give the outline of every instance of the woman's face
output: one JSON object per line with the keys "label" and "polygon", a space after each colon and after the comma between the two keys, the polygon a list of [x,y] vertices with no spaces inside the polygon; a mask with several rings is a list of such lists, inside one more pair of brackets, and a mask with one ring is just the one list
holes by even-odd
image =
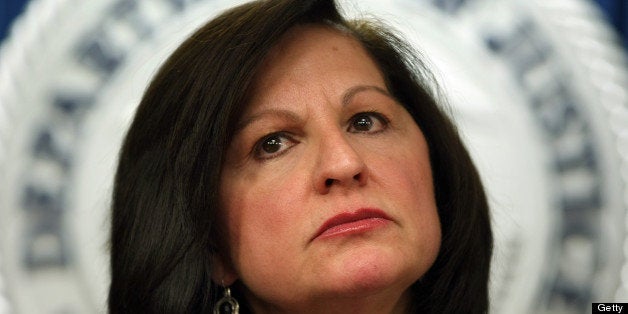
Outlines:
{"label": "woman's face", "polygon": [[380,71],[357,41],[333,29],[320,26],[304,26],[292,30],[271,52],[258,75],[247,109],[243,114],[236,134],[229,148],[221,179],[221,203],[229,232],[228,243],[230,253],[222,270],[214,274],[215,280],[229,284],[237,277],[245,285],[248,300],[256,309],[297,311],[299,307],[331,306],[329,302],[362,301],[392,300],[398,308],[403,301],[407,288],[424,274],[433,263],[438,253],[440,242],[440,227],[434,196],[428,150],[424,136],[407,111],[389,94]]}

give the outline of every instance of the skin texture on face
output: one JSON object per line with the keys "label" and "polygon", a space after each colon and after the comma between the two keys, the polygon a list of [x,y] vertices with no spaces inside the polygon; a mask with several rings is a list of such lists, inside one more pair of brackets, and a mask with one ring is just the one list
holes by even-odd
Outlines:
{"label": "skin texture on face", "polygon": [[221,177],[221,206],[227,227],[229,252],[214,272],[214,280],[227,285],[239,279],[246,288],[247,299],[256,313],[274,312],[309,313],[402,313],[409,302],[408,287],[422,276],[434,262],[439,251],[441,232],[434,196],[428,150],[424,136],[410,115],[389,93],[379,69],[356,40],[332,28],[321,26],[300,26],[290,31],[270,53],[258,75],[247,107],[238,126],[238,130],[228,150]]}

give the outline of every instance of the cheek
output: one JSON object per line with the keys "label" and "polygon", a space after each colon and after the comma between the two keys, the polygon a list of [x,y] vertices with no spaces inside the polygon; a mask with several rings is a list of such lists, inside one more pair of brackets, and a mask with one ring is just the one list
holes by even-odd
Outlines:
{"label": "cheek", "polygon": [[232,184],[228,192],[223,194],[225,215],[229,231],[229,241],[230,253],[234,266],[239,273],[246,276],[252,269],[263,272],[277,263],[277,258],[282,258],[279,252],[286,251],[286,247],[296,246],[297,242],[288,240],[299,240],[298,236],[295,231],[305,228],[298,223],[305,221],[299,215],[298,209],[303,202],[297,187],[288,180],[249,183],[241,182],[236,185]]}
{"label": "cheek", "polygon": [[415,141],[399,146],[401,148],[390,154],[380,162],[382,170],[379,176],[390,196],[391,201],[396,202],[393,206],[399,209],[398,212],[405,224],[404,229],[407,235],[419,250],[415,251],[413,258],[417,259],[422,268],[429,267],[436,258],[440,247],[441,237],[441,228],[434,194],[433,179],[426,144],[417,145]]}
{"label": "cheek", "polygon": [[395,198],[402,199],[419,206],[423,204],[427,207],[432,207],[430,205],[435,204],[433,182],[431,168],[427,146],[419,132],[400,144],[388,146],[396,149],[390,151],[384,156],[380,156],[379,160],[375,162],[378,166],[379,170],[374,171],[377,176],[388,185],[388,190],[394,194]]}

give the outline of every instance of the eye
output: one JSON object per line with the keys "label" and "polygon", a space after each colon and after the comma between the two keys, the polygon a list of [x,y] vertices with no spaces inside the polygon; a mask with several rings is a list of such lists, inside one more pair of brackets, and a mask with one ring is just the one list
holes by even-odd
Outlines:
{"label": "eye", "polygon": [[388,120],[382,115],[376,112],[363,112],[355,115],[349,120],[349,124],[348,131],[355,133],[376,133],[385,130],[388,125]]}
{"label": "eye", "polygon": [[254,154],[255,158],[260,160],[269,159],[276,157],[282,154],[287,150],[298,143],[289,136],[282,132],[278,133],[274,133],[264,137],[255,144],[254,150]]}

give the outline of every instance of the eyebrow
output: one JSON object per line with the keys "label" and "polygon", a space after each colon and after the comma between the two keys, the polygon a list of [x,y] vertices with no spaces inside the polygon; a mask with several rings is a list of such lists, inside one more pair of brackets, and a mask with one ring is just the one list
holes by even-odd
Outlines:
{"label": "eyebrow", "polygon": [[269,115],[274,116],[279,116],[296,124],[302,124],[302,119],[292,111],[281,109],[268,109],[254,115],[238,123],[236,126],[234,134],[237,134],[254,122],[261,119],[265,116]]}
{"label": "eyebrow", "polygon": [[[236,125],[234,134],[237,134],[254,122],[267,115],[280,116],[297,124],[301,124],[303,122],[301,118],[292,111],[280,109],[268,109],[245,119]],[[350,103],[352,98],[358,93],[366,91],[375,91],[388,97],[392,97],[386,89],[373,85],[357,85],[348,89],[342,94],[341,104],[344,108]]]}
{"label": "eyebrow", "polygon": [[389,92],[385,89],[378,86],[372,85],[358,85],[348,89],[343,95],[341,103],[343,107],[348,105],[353,97],[357,94],[364,91],[375,91],[388,97],[392,98],[392,97]]}

